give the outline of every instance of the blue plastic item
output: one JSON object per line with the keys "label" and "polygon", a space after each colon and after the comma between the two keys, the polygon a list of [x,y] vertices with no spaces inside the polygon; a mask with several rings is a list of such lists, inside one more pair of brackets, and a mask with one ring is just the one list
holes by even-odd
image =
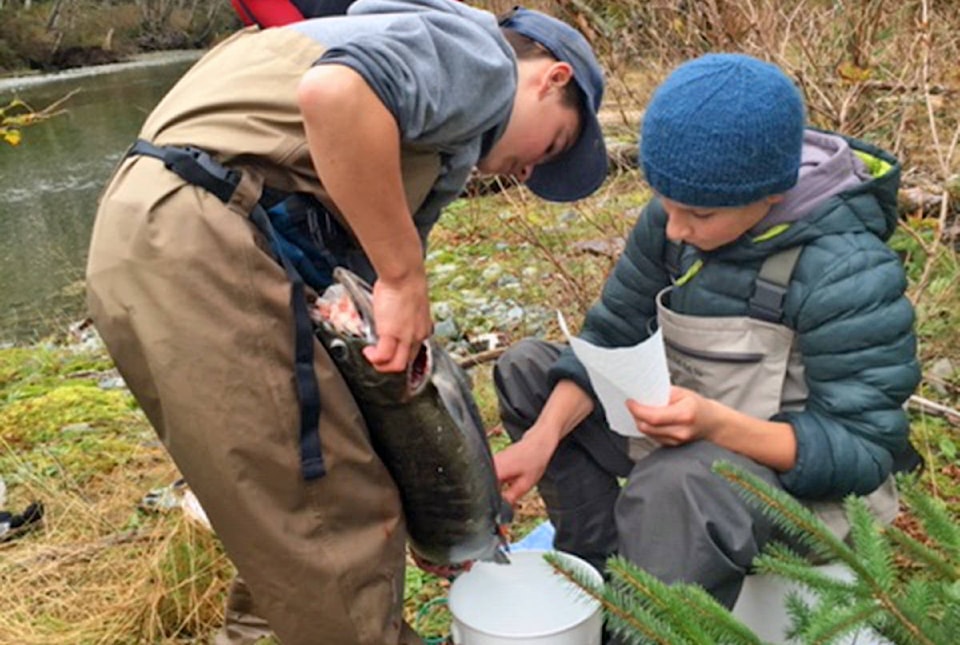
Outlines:
{"label": "blue plastic item", "polygon": [[539,525],[522,539],[510,545],[510,551],[537,550],[552,550],[555,530],[551,522],[548,520]]}

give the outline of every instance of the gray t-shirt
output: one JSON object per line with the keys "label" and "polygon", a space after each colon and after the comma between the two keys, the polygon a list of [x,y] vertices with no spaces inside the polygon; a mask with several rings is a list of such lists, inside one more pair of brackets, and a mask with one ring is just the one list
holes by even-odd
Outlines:
{"label": "gray t-shirt", "polygon": [[363,77],[396,119],[404,143],[439,150],[441,154],[441,173],[436,185],[413,219],[423,240],[440,215],[441,209],[460,194],[485,145],[491,145],[501,136],[511,113],[517,83],[516,60],[512,48],[503,37],[494,15],[451,0],[360,0],[351,6],[347,17],[329,17],[296,23],[290,27],[323,44],[328,49],[316,63],[348,65]]}

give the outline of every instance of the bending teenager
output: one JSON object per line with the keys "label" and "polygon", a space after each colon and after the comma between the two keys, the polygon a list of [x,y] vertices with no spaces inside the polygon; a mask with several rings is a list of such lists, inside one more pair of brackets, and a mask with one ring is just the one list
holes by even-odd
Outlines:
{"label": "bending teenager", "polygon": [[[447,0],[359,0],[348,17],[302,21],[285,27],[241,32],[209,52],[175,85],[147,119],[130,154],[121,162],[102,195],[92,238],[87,274],[88,302],[95,322],[120,371],[209,517],[242,579],[230,596],[223,642],[249,642],[273,629],[284,644],[367,645],[420,642],[402,620],[405,533],[398,491],[371,447],[360,413],[340,375],[303,320],[305,300],[327,285],[333,265],[345,265],[374,282],[374,315],[380,343],[368,355],[381,371],[401,371],[432,327],[423,257],[427,236],[446,205],[460,194],[472,170],[515,175],[543,198],[563,201],[586,197],[605,179],[606,156],[596,116],[604,86],[599,67],[585,39],[576,30],[542,13],[520,9],[502,18]],[[292,223],[272,207],[295,192],[310,194],[320,205]]]}

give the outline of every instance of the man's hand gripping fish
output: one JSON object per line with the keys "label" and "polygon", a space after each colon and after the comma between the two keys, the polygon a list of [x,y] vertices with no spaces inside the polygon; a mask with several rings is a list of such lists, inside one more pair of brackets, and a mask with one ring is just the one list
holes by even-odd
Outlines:
{"label": "man's hand gripping fish", "polygon": [[368,427],[373,447],[392,475],[402,499],[411,548],[416,555],[434,565],[463,565],[478,559],[508,563],[502,525],[509,521],[509,506],[501,498],[486,434],[472,394],[468,377],[433,338],[426,340],[412,363],[404,373],[382,373],[375,370],[362,354],[364,347],[377,343],[372,311],[372,288],[350,271],[338,267],[333,274],[336,282],[319,298],[311,313],[318,335],[352,391]]}

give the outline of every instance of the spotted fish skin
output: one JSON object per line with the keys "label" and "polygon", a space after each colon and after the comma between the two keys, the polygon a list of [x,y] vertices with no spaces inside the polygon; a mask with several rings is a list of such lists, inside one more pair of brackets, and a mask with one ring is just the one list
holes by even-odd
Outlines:
{"label": "spotted fish skin", "polygon": [[[487,436],[465,372],[434,339],[427,339],[406,373],[378,373],[362,354],[364,348],[377,342],[372,320],[372,297],[370,287],[350,271],[338,267],[334,273],[335,284],[322,296],[327,310],[313,309],[317,336],[338,367],[352,393],[365,420],[374,449],[384,463],[400,491],[411,549],[424,559],[439,565],[457,565],[477,560],[506,561],[506,544],[501,531],[509,508],[501,498]],[[344,297],[361,318],[345,325],[328,311],[344,311]]]}

